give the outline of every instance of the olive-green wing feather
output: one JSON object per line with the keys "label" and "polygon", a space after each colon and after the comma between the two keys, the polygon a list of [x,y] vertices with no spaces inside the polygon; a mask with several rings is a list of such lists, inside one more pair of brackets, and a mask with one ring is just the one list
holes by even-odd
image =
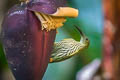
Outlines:
{"label": "olive-green wing feather", "polygon": [[[68,38],[70,39],[65,39],[59,42],[55,43],[53,49],[52,54],[50,60],[50,62],[59,62],[67,59],[71,57],[77,53],[78,53],[80,49],[79,46],[80,48],[80,43],[74,40],[75,39]],[[82,45],[82,44],[81,43],[81,45]]]}

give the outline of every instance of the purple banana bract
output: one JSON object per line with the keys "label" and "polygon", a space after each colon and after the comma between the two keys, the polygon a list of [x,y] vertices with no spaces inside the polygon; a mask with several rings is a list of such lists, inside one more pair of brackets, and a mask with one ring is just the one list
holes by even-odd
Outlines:
{"label": "purple banana bract", "polygon": [[55,39],[56,34],[56,30],[54,30],[48,31],[40,29],[42,28],[41,23],[37,17],[36,15],[35,17],[34,11],[49,14],[56,12],[57,8],[62,6],[66,6],[66,1],[64,0],[31,0],[30,2],[16,5],[10,9],[4,19],[3,24],[2,30],[1,37],[3,44],[3,46],[5,50],[6,56],[9,66],[13,73],[16,79],[17,80],[42,80],[42,78],[49,62],[49,58],[51,54],[52,47]]}

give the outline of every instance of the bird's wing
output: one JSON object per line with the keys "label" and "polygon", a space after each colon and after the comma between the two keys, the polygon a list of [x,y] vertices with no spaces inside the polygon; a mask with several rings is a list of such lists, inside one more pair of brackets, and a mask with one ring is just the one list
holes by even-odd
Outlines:
{"label": "bird's wing", "polygon": [[71,42],[72,44],[74,40],[70,38],[66,38],[68,39],[64,39],[58,42],[55,42],[53,48],[52,53],[51,57],[52,55],[52,57],[57,55],[61,53],[67,53],[64,51],[69,51],[70,47],[71,47],[70,44]]}
{"label": "bird's wing", "polygon": [[[71,48],[73,45],[70,45],[75,43],[75,40],[74,39],[68,38],[67,39],[64,39],[58,42],[56,42],[54,43],[53,50],[52,50],[52,54],[51,54],[50,62],[52,62],[52,61],[62,61],[62,60],[66,59],[72,56],[69,56],[69,54],[73,53],[74,51],[71,51],[72,48]],[[76,51],[75,51],[76,52]]]}

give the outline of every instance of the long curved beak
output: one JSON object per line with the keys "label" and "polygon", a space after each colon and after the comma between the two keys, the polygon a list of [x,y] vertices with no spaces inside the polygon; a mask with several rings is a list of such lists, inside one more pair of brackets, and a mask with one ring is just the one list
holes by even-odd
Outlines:
{"label": "long curved beak", "polygon": [[74,25],[79,32],[81,36],[80,42],[84,42],[86,38],[85,34],[84,34],[78,26]]}
{"label": "long curved beak", "polygon": [[82,37],[84,37],[85,36],[81,30],[78,26],[74,25],[79,32]]}

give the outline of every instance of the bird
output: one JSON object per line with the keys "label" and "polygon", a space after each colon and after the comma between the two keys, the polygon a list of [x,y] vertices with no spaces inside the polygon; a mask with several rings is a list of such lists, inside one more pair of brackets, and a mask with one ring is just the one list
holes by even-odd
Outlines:
{"label": "bird", "polygon": [[64,39],[58,42],[55,42],[53,48],[52,53],[50,57],[49,62],[50,63],[60,62],[66,60],[79,53],[83,50],[87,48],[88,48],[90,41],[80,29],[78,26],[74,25],[75,27],[79,32],[81,36],[80,41],[77,41],[71,38]]}

